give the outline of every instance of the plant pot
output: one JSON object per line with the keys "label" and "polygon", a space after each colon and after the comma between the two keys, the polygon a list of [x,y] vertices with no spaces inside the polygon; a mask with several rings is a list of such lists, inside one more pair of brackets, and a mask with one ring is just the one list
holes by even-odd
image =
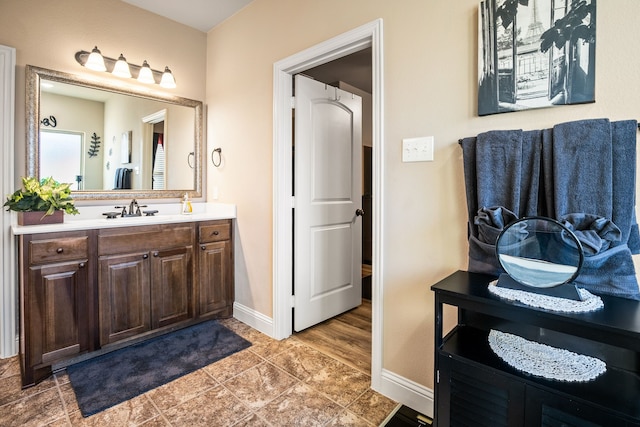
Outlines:
{"label": "plant pot", "polygon": [[50,224],[63,223],[64,219],[64,211],[60,210],[56,210],[52,215],[43,215],[46,213],[43,211],[38,211],[18,212],[18,225],[29,225]]}

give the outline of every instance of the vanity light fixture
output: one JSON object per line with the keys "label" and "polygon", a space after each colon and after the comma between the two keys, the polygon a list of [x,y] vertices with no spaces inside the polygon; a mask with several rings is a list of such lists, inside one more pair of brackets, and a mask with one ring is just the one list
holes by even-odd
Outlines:
{"label": "vanity light fixture", "polygon": [[144,60],[141,68],[140,68],[137,80],[140,82],[150,84],[156,83],[153,74],[149,65],[146,60]]}
{"label": "vanity light fixture", "polygon": [[119,59],[115,62],[112,74],[119,77],[126,78],[130,78],[132,77],[129,66],[123,54],[120,54]]}
{"label": "vanity light fixture", "polygon": [[161,79],[160,86],[167,88],[174,88],[176,87],[176,83],[172,73],[168,66],[165,66],[165,69],[162,75]]}
{"label": "vanity light fixture", "polygon": [[81,65],[93,70],[109,72],[118,77],[127,78],[134,78],[140,82],[148,84],[158,84],[162,87],[171,89],[176,87],[176,83],[172,73],[167,66],[163,72],[157,70],[151,69],[147,61],[144,60],[142,66],[128,63],[122,53],[117,59],[115,59],[103,56],[97,46],[90,52],[82,50],[75,53],[75,57],[77,62]]}
{"label": "vanity light fixture", "polygon": [[99,71],[106,71],[106,67],[104,59],[96,45],[89,55],[84,65],[88,68],[92,70]]}

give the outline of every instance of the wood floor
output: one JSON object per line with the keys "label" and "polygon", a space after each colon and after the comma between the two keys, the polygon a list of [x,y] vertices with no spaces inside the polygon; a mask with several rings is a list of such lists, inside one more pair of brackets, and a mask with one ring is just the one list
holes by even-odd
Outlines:
{"label": "wood floor", "polygon": [[371,374],[371,317],[372,309],[370,300],[362,299],[362,305],[356,308],[294,335],[306,344],[334,357],[339,360],[369,375]]}

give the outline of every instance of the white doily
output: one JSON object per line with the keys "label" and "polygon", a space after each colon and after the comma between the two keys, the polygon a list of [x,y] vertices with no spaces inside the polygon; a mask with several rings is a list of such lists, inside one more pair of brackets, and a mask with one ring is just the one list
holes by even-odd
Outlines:
{"label": "white doily", "polygon": [[575,313],[580,313],[596,311],[604,307],[601,297],[592,294],[585,289],[577,288],[582,301],[578,301],[569,299],[544,295],[525,291],[506,288],[496,286],[497,281],[494,281],[489,284],[488,288],[490,292],[504,299],[512,301],[517,301],[530,306],[558,312]]}
{"label": "white doily", "polygon": [[606,364],[602,360],[592,357],[534,342],[512,334],[491,330],[488,339],[491,349],[503,360],[512,367],[532,375],[549,379],[570,382],[583,382],[593,380],[606,371]]}

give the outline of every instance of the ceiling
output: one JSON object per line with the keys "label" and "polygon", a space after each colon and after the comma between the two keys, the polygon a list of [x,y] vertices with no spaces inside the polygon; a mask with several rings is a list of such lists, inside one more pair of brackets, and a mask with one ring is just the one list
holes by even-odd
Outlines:
{"label": "ceiling", "polygon": [[[199,30],[203,32],[207,32],[252,2],[253,0],[122,0],[122,1]],[[308,75],[325,83],[332,84],[338,81],[344,81],[365,91],[371,93],[371,49],[366,49],[304,72]]]}
{"label": "ceiling", "polygon": [[252,2],[254,0],[142,0],[122,0],[122,1],[186,25],[199,30],[203,32],[207,32]]}

